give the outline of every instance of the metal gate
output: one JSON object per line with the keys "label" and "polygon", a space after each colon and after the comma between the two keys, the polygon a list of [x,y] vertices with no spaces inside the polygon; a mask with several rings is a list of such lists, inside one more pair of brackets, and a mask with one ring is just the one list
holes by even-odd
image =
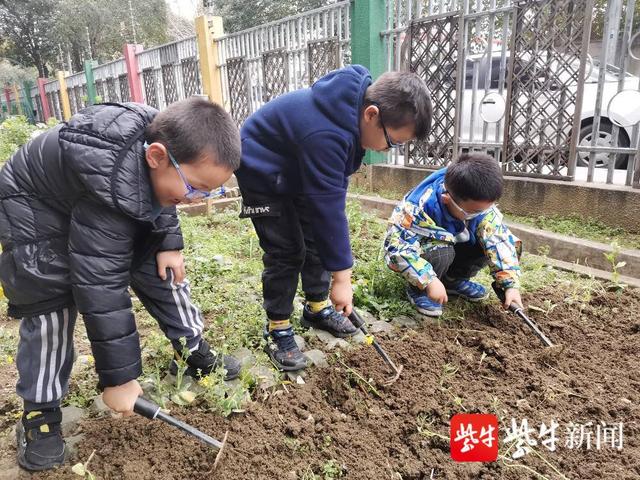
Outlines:
{"label": "metal gate", "polygon": [[[432,92],[434,107],[433,132],[427,142],[409,144],[404,151],[390,154],[391,162],[427,168],[440,168],[464,151],[485,151],[502,163],[505,174],[572,180],[602,181],[632,184],[640,155],[639,135],[640,107],[640,32],[633,32],[639,12],[634,12],[634,0],[613,0],[607,3],[602,29],[596,18],[593,22],[597,31],[591,32],[592,12],[597,16],[592,0],[526,0],[514,3],[508,0],[458,1],[387,0],[389,16],[386,30],[381,33],[386,45],[389,70],[408,68],[422,75]],[[597,37],[602,36],[601,50],[597,51]],[[637,75],[627,73],[632,66]]]}

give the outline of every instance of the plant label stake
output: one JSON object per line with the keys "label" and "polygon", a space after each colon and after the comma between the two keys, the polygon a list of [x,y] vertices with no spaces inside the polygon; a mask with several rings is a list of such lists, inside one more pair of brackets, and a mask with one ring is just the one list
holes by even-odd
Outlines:
{"label": "plant label stake", "polygon": [[215,470],[221,458],[228,436],[228,430],[225,434],[222,442],[215,439],[195,428],[161,411],[161,407],[152,402],[141,397],[138,397],[134,406],[134,412],[146,418],[153,420],[158,419],[175,427],[193,436],[204,443],[215,448],[219,449],[215,459],[213,469]]}
{"label": "plant label stake", "polygon": [[[537,324],[526,315],[522,306],[515,303],[509,304],[509,310],[521,318],[524,322],[543,343],[547,347],[552,347],[555,345],[550,340],[540,329]],[[499,299],[504,303],[505,299],[505,293],[503,289],[498,286],[496,282],[492,282],[492,286]]]}
{"label": "plant label stake", "polygon": [[359,315],[354,308],[349,316],[349,319],[354,326],[362,331],[365,336],[367,344],[372,345],[388,366],[390,367],[394,374],[395,375],[383,383],[388,386],[395,382],[399,377],[403,369],[403,366],[396,367],[394,363],[371,334],[369,334],[366,328],[364,320]]}

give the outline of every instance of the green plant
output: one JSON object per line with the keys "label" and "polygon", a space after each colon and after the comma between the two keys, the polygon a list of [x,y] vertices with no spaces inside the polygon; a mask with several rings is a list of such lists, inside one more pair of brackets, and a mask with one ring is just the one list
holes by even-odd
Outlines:
{"label": "green plant", "polygon": [[32,134],[37,128],[30,124],[24,116],[11,116],[0,125],[0,162],[4,162],[9,159],[18,148],[28,142]]}
{"label": "green plant", "polygon": [[98,380],[94,365],[95,363],[92,356],[88,356],[86,362],[81,364],[77,360],[72,371],[72,375],[69,388],[69,393],[63,398],[63,405],[72,405],[81,408],[87,408],[98,394],[97,386]]}
{"label": "green plant", "polygon": [[26,117],[22,116],[13,116],[8,118],[0,124],[0,163],[7,161],[20,147],[28,142],[33,136],[46,130],[60,122],[54,118],[50,118],[43,127],[33,125],[29,123]]}
{"label": "green plant", "polygon": [[207,376],[202,378],[198,383],[202,390],[201,397],[204,401],[205,405],[209,410],[217,412],[224,416],[228,416],[232,413],[237,413],[242,412],[245,404],[251,397],[251,391],[255,390],[256,382],[255,377],[249,372],[243,369],[237,382],[225,382],[224,377],[225,373],[223,369],[217,369]]}
{"label": "green plant", "polygon": [[338,461],[332,459],[327,461],[322,465],[321,472],[323,476],[324,480],[332,480],[342,478],[344,474],[344,468],[340,465]]}
{"label": "green plant", "polygon": [[619,292],[623,290],[627,286],[620,282],[620,276],[619,269],[623,268],[627,263],[623,261],[618,262],[618,257],[620,253],[621,249],[620,245],[617,241],[613,241],[610,245],[613,249],[611,251],[603,254],[611,266],[612,272],[611,286],[611,290]]}
{"label": "green plant", "polygon": [[77,475],[84,478],[86,480],[96,480],[94,474],[88,470],[88,466],[90,462],[93,458],[95,454],[95,450],[94,449],[85,463],[80,462],[75,464],[72,468],[72,472]]}

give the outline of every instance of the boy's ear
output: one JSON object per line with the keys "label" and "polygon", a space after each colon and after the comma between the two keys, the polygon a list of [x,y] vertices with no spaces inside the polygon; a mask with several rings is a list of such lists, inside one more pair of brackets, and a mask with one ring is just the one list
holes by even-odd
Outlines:
{"label": "boy's ear", "polygon": [[156,169],[162,165],[167,162],[168,156],[165,146],[158,142],[154,142],[148,146],[145,153],[148,166],[152,169]]}
{"label": "boy's ear", "polygon": [[379,114],[379,109],[377,106],[373,105],[369,105],[364,109],[363,114],[365,120],[369,122],[370,122],[376,118]]}

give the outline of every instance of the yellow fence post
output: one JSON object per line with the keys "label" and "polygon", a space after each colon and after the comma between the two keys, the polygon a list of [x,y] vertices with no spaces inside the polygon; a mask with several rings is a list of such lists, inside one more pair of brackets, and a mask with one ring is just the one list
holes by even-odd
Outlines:
{"label": "yellow fence post", "polygon": [[195,25],[199,57],[199,62],[204,94],[208,96],[210,100],[224,106],[222,90],[222,81],[221,70],[219,64],[219,54],[218,50],[219,46],[217,39],[224,34],[223,23],[222,17],[217,16],[203,15],[195,19]]}
{"label": "yellow fence post", "polygon": [[22,104],[20,101],[20,94],[18,88],[19,87],[15,84],[14,83],[13,88],[14,96],[17,107],[18,112],[19,116],[24,114]]}
{"label": "yellow fence post", "polygon": [[60,91],[59,96],[64,120],[67,121],[71,118],[71,111],[70,102],[67,90],[65,76],[66,72],[62,71],[57,71],[57,77],[59,84]]}

